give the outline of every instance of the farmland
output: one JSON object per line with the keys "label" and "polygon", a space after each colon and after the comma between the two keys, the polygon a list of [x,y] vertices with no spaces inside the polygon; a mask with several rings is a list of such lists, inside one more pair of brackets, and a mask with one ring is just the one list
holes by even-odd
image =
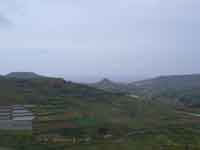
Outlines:
{"label": "farmland", "polygon": [[0,147],[4,149],[21,150],[21,149],[32,150],[54,149],[62,150],[66,149],[77,150],[97,150],[101,149],[116,150],[127,149],[136,150],[167,149],[171,150],[194,149],[198,149],[200,145],[198,140],[200,137],[200,116],[191,115],[191,113],[198,113],[198,109],[182,107],[177,107],[173,105],[167,104],[159,100],[152,100],[147,98],[147,96],[134,97],[120,93],[110,93],[83,85],[65,81],[61,79],[49,78],[25,79],[15,79],[1,78],[0,88],[6,92],[0,94],[1,104],[19,104],[29,106],[29,110],[34,114],[33,127],[32,131],[10,131],[0,130]]}

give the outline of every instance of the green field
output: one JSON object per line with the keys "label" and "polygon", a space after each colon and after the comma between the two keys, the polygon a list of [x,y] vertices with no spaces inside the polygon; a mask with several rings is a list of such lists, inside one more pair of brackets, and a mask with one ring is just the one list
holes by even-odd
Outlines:
{"label": "green field", "polygon": [[62,79],[41,78],[28,80],[0,78],[0,97],[2,105],[9,104],[32,104],[31,111],[35,114],[36,118],[33,122],[33,131],[0,131],[0,150],[69,150],[98,150],[102,149],[107,150],[160,150],[196,150],[200,149],[200,117],[191,113],[198,112],[198,108],[194,109],[190,108],[179,109],[173,105],[167,104],[159,100],[148,99],[148,96],[134,97],[127,96],[121,93],[110,93],[83,85],[63,81]]}
{"label": "green field", "polygon": [[[63,105],[65,100],[61,103],[56,105],[51,104],[45,105],[37,105],[31,110],[38,114],[46,113],[46,118],[42,115],[40,115],[35,123],[37,124],[32,132],[23,131],[23,132],[0,131],[0,137],[4,139],[0,141],[0,146],[5,149],[14,149],[19,150],[23,149],[30,150],[46,149],[87,150],[98,150],[102,149],[109,150],[119,150],[123,149],[132,150],[146,150],[163,149],[170,150],[199,149],[200,145],[199,139],[200,137],[200,118],[185,114],[177,111],[171,107],[158,102],[147,102],[141,99],[140,100],[122,96],[115,99],[109,99],[110,103],[98,102],[88,102],[87,105],[82,104],[77,98],[73,100],[74,105],[68,106]],[[52,142],[54,141],[44,142],[38,141],[38,137],[42,136],[54,138],[55,137],[67,139],[73,138],[77,139],[75,143],[71,142]],[[53,125],[59,122],[64,123],[72,123],[78,127],[71,129],[57,127]],[[87,138],[91,139],[88,141],[80,142],[79,139]],[[104,134],[109,134],[113,136],[106,138]],[[103,128],[106,133],[98,131]],[[45,123],[45,125],[38,125],[41,123]],[[76,107],[78,103],[80,103],[79,107]]]}

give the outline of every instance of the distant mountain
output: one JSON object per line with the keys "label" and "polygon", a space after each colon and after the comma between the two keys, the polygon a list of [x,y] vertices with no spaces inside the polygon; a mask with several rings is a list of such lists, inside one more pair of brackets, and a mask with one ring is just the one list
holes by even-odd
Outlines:
{"label": "distant mountain", "polygon": [[189,106],[196,107],[200,107],[200,74],[193,74],[189,75],[182,75],[162,76],[150,79],[134,82],[128,84],[118,83],[105,79],[99,82],[92,84],[88,85],[98,89],[102,89],[106,91],[118,93],[123,92],[121,93],[132,94],[139,96],[141,96],[148,100],[158,100],[166,102],[172,104],[181,104],[179,103]]}
{"label": "distant mountain", "polygon": [[111,92],[117,94],[131,94],[143,97],[148,100],[159,100],[172,103],[181,103],[188,106],[195,107],[200,107],[200,74],[184,75],[162,76],[154,78],[141,81],[133,82],[128,84],[115,82],[105,78],[105,79],[95,83],[85,85],[81,84],[77,84],[72,82],[67,82],[63,79],[59,78],[51,78],[42,76],[35,73],[29,72],[14,72],[4,76],[0,76],[0,99],[6,102],[15,100],[18,102],[23,101],[21,102],[29,101],[30,103],[34,103],[47,102],[49,98],[47,97],[53,97],[59,95],[66,97],[72,96],[79,97],[102,97],[102,95],[107,94]]}
{"label": "distant mountain", "polygon": [[94,86],[101,89],[111,89],[115,88],[119,86],[121,86],[121,84],[117,83],[114,82],[108,79],[104,78],[104,79],[96,83],[92,84]]}
{"label": "distant mountain", "polygon": [[72,82],[68,82],[61,78],[55,78],[45,77],[32,73],[11,73],[6,76],[0,76],[0,104],[47,104],[52,100],[57,100],[61,99],[64,100],[68,100],[70,101],[74,99],[77,99],[81,101],[97,101],[95,100],[103,101],[105,101],[110,99],[104,97],[115,95],[114,94],[100,90],[97,89],[86,85],[74,83]]}
{"label": "distant mountain", "polygon": [[165,76],[161,76],[156,78],[135,82],[134,82],[128,85],[131,86],[135,86],[137,90],[137,92],[135,93],[146,96],[151,97],[152,100],[158,99],[163,101],[169,101],[175,103],[180,103],[180,102],[188,106],[194,106],[192,107],[200,106],[200,74],[193,74],[189,75],[181,75]]}
{"label": "distant mountain", "polygon": [[194,74],[190,75],[180,75],[166,76],[162,76],[151,79],[140,81],[134,82],[130,84],[138,87],[143,87],[147,88],[148,87],[153,88],[151,87],[157,88],[155,87],[159,88],[162,87],[175,88],[192,87],[200,87],[200,74]]}
{"label": "distant mountain", "polygon": [[129,84],[124,83],[120,83],[112,81],[106,78],[104,78],[104,79],[98,82],[91,84],[89,84],[89,86],[94,87],[98,89],[100,89],[106,91],[117,93],[127,93],[131,91],[131,88],[127,85]]}
{"label": "distant mountain", "polygon": [[42,76],[32,72],[12,72],[8,74],[4,77],[10,78],[25,79],[31,79],[44,77]]}

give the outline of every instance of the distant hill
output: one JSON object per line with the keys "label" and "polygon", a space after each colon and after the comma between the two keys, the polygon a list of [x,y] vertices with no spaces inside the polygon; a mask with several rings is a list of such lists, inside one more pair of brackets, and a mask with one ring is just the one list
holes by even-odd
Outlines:
{"label": "distant hill", "polygon": [[167,86],[169,88],[175,88],[192,87],[200,87],[200,74],[195,74],[193,75],[180,75],[166,76],[162,76],[151,79],[140,81],[134,82],[130,84],[139,87],[157,87],[165,87]]}
{"label": "distant hill", "polygon": [[106,99],[105,95],[109,95],[112,96],[113,94],[85,85],[75,83],[71,82],[68,82],[61,78],[53,78],[40,76],[36,74],[32,73],[12,73],[8,75],[0,77],[0,104],[19,104],[23,103],[28,104],[44,104],[42,103],[48,104],[51,98],[52,99],[69,99],[73,97],[75,97],[84,101],[84,100],[93,99],[104,101]]}
{"label": "distant hill", "polygon": [[[138,98],[125,95],[118,92],[116,93],[109,92],[85,85],[66,81],[60,78],[49,78],[44,77],[40,78],[16,78],[0,77],[0,105],[8,105],[19,104],[32,105],[31,111],[38,116],[36,122],[37,123],[36,130],[43,135],[43,133],[48,133],[47,135],[55,134],[58,135],[69,135],[66,133],[71,133],[71,130],[63,130],[62,124],[65,123],[64,125],[70,123],[78,127],[81,132],[81,137],[86,133],[93,136],[98,132],[98,128],[108,130],[113,135],[124,135],[130,132],[132,128],[136,129],[150,127],[156,128],[159,126],[165,126],[173,120],[175,115],[174,108],[153,101],[148,103],[141,97]],[[126,84],[116,83],[104,78],[99,85],[114,88],[114,90],[117,85],[119,89],[125,87],[126,90]],[[75,133],[77,134],[76,129]]]}
{"label": "distant hill", "polygon": [[89,86],[97,88],[97,89],[101,89],[107,91],[117,93],[127,93],[129,90],[127,84],[123,83],[118,83],[110,80],[106,78],[104,78],[104,79],[98,82],[91,84],[89,84]]}
{"label": "distant hill", "polygon": [[32,72],[12,72],[8,74],[4,77],[10,78],[25,79],[31,79],[44,77],[42,76]]}
{"label": "distant hill", "polygon": [[180,103],[180,102],[188,106],[200,106],[200,74],[193,74],[191,75],[181,75],[165,76],[161,76],[156,78],[135,82],[134,82],[128,85],[131,86],[135,86],[138,94],[144,95],[152,98],[153,100],[156,99],[173,102],[176,103]]}
{"label": "distant hill", "polygon": [[195,107],[200,106],[200,74],[192,74],[190,75],[182,75],[162,76],[150,79],[134,82],[128,84],[118,83],[105,79],[101,81],[94,84],[92,84],[88,85],[98,89],[102,89],[106,91],[109,91],[117,93],[118,92],[122,92],[128,94],[132,94],[144,97],[149,100],[149,99],[154,100],[159,100],[172,104],[183,104],[187,106],[190,106]]}
{"label": "distant hill", "polygon": [[4,76],[0,76],[0,102],[19,102],[26,103],[24,102],[33,103],[48,103],[50,97],[56,98],[61,96],[66,98],[71,97],[78,97],[82,99],[93,99],[104,100],[108,98],[104,95],[115,96],[118,94],[122,95],[127,94],[132,94],[138,96],[143,97],[148,100],[159,100],[170,103],[177,104],[181,103],[187,106],[196,107],[200,107],[200,74],[185,75],[163,76],[158,77],[141,81],[133,82],[128,84],[115,82],[105,78],[105,79],[95,83],[86,85],[71,82],[67,82],[63,79],[59,78],[52,78],[39,75],[35,73],[29,72],[14,72]]}

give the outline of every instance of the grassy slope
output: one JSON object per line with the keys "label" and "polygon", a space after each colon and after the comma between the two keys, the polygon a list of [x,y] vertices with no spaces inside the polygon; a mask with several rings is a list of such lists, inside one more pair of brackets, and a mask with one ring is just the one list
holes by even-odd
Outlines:
{"label": "grassy slope", "polygon": [[93,84],[93,86],[100,89],[104,89],[106,91],[122,92],[127,93],[131,93],[142,96],[153,99],[154,100],[156,99],[165,102],[177,105],[183,104],[188,107],[199,107],[200,105],[200,94],[199,90],[200,86],[200,75],[198,74],[193,74],[191,75],[181,75],[167,76],[163,76],[146,80],[135,82],[128,84],[119,84],[112,82],[108,80],[104,80],[95,84]]}
{"label": "grassy slope", "polygon": [[[40,120],[50,122],[46,124],[51,124],[50,119],[54,122],[61,121],[71,122],[78,125],[86,131],[86,136],[94,136],[96,133],[96,128],[105,127],[109,128],[114,136],[115,140],[98,140],[88,145],[80,145],[67,146],[68,148],[73,150],[90,149],[107,149],[111,150],[118,149],[153,149],[169,144],[175,147],[177,150],[183,148],[184,144],[188,142],[198,146],[200,144],[196,141],[199,137],[196,131],[200,131],[197,126],[199,122],[198,118],[179,113],[178,113],[170,106],[154,101],[147,101],[141,98],[138,99],[109,93],[82,85],[64,82],[60,79],[55,79],[47,78],[43,79],[21,80],[0,78],[0,98],[2,104],[13,103],[35,104],[37,106],[33,110],[39,117]],[[27,133],[12,133],[0,131],[0,137],[6,139],[0,141],[0,147],[8,147],[16,149],[21,149],[25,148],[26,150],[33,149],[64,149],[61,145],[43,145],[40,143],[35,143],[35,139],[34,135],[27,135]],[[139,129],[146,132],[138,133],[128,137],[128,133],[133,133]],[[181,148],[176,148],[176,144]],[[25,143],[23,139],[27,139]],[[151,131],[156,131],[155,133]]]}
{"label": "grassy slope", "polygon": [[111,95],[113,94],[111,94],[82,85],[69,82],[65,82],[63,79],[49,78],[27,79],[17,79],[11,78],[13,79],[1,77],[0,80],[0,102],[1,104],[5,103],[15,103],[38,104],[48,104],[51,99],[57,100],[55,99],[59,97],[64,97],[62,98],[70,97],[80,97],[87,98],[94,97],[94,101],[96,97],[101,99],[104,100],[106,96]]}
{"label": "grassy slope", "polygon": [[89,114],[98,122],[108,122],[111,124],[123,124],[132,127],[142,126],[143,121],[155,123],[156,119],[160,120],[163,114],[171,115],[172,111],[168,108],[163,106],[156,103],[148,102],[128,97],[122,95],[114,94],[95,89],[84,85],[77,84],[71,83],[67,83],[61,79],[47,78],[32,79],[26,80],[20,79],[10,79],[1,77],[0,80],[0,104],[7,104],[11,103],[16,104],[36,104],[37,106],[33,111],[39,114],[46,113],[47,119],[61,119],[59,120],[66,119],[64,113],[68,112],[77,114],[77,116],[84,116],[81,114]]}
{"label": "grassy slope", "polygon": [[140,134],[135,134],[131,136],[127,137],[122,137],[113,139],[101,140],[96,140],[92,142],[89,144],[74,144],[64,145],[50,144],[52,143],[46,144],[38,143],[34,140],[34,136],[28,133],[24,133],[20,132],[20,133],[15,132],[15,133],[4,132],[0,131],[0,137],[3,137],[1,141],[0,142],[0,147],[2,147],[8,149],[12,149],[19,150],[23,149],[30,150],[48,150],[52,149],[62,150],[66,149],[75,150],[102,150],[100,149],[109,150],[122,150],[120,149],[129,150],[152,150],[156,149],[183,150],[188,148],[186,147],[190,147],[188,149],[194,150],[198,150],[200,148],[199,135],[199,130],[195,130],[191,128],[183,129],[176,128],[172,129],[166,128],[164,133],[160,128],[157,133],[154,133],[148,132]]}

